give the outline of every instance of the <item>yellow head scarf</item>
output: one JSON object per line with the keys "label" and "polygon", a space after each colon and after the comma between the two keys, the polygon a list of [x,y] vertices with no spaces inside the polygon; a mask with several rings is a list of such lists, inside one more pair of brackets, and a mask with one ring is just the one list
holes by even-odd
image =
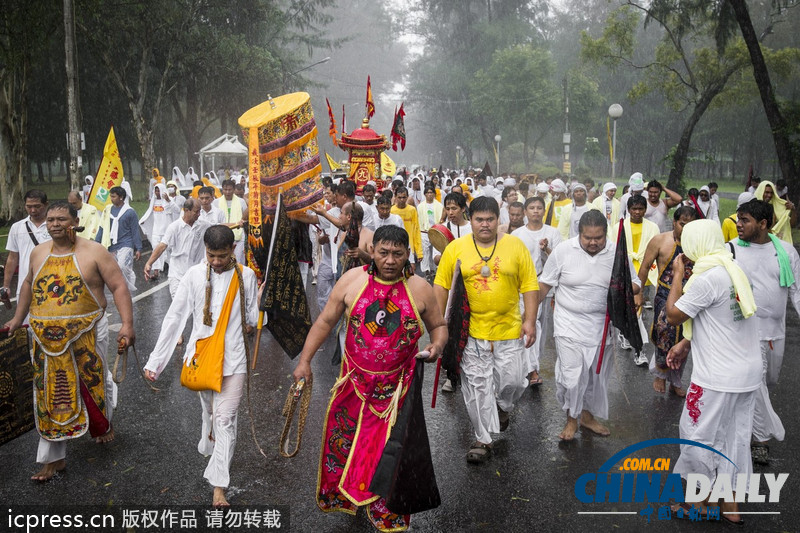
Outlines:
{"label": "yellow head scarf", "polygon": [[[755,314],[756,306],[750,282],[743,270],[733,261],[733,257],[729,250],[725,247],[720,225],[715,221],[707,219],[699,219],[686,224],[681,235],[681,246],[685,255],[694,262],[692,274],[683,287],[685,293],[699,275],[717,266],[724,266],[732,281],[738,302],[744,317],[749,318]],[[684,337],[690,341],[692,337],[692,321],[688,320],[683,327]]]}
{"label": "yellow head scarf", "polygon": [[763,200],[764,193],[766,186],[770,186],[773,192],[773,195],[769,203],[773,206],[776,222],[772,228],[772,232],[785,242],[792,244],[791,228],[789,224],[791,213],[786,207],[786,201],[778,197],[777,189],[773,183],[769,181],[761,181],[755,192],[755,197],[760,200]]}

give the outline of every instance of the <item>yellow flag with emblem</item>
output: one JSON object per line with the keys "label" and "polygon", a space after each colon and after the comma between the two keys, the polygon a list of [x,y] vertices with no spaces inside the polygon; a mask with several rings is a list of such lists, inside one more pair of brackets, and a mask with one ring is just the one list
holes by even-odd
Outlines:
{"label": "yellow flag with emblem", "polygon": [[94,206],[101,212],[110,201],[110,188],[121,185],[123,178],[123,169],[113,128],[112,126],[108,135],[103,152],[103,157],[93,183],[89,196],[88,203]]}
{"label": "yellow flag with emblem", "polygon": [[326,151],[325,156],[327,161],[331,172],[334,172],[342,168],[341,167],[340,163],[339,165]]}
{"label": "yellow flag with emblem", "polygon": [[387,154],[382,152],[381,155],[381,164],[382,174],[394,177],[396,173],[396,164]]}

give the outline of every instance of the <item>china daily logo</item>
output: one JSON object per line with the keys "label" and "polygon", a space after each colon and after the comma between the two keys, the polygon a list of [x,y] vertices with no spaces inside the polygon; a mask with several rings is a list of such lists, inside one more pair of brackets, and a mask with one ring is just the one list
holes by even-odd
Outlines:
{"label": "china daily logo", "polygon": [[[673,515],[684,518],[683,506],[676,512],[669,507],[670,502],[692,504],[707,501],[711,503],[725,502],[776,503],[780,502],[780,493],[790,474],[753,473],[748,476],[733,476],[728,473],[721,473],[712,480],[703,474],[693,473],[686,474],[686,488],[684,489],[680,474],[670,472],[672,464],[669,458],[658,457],[636,458],[627,456],[645,448],[674,444],[699,447],[718,455],[721,461],[725,461],[738,468],[730,459],[716,449],[695,441],[677,438],[664,438],[644,441],[625,448],[611,457],[599,468],[597,473],[585,473],[578,478],[574,486],[574,493],[577,499],[584,503],[648,503],[647,507],[638,512],[582,512],[578,514],[643,514],[650,522],[650,516],[657,511],[657,519],[670,519]],[[700,520],[699,508],[687,504],[686,517]],[[719,520],[719,507],[709,507],[706,518]],[[655,510],[651,504],[655,504],[659,507]],[[737,514],[751,514],[743,511]]]}

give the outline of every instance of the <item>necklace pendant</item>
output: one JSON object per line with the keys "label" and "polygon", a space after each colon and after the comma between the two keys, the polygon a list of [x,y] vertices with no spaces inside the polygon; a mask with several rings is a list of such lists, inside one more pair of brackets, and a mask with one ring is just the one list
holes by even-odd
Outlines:
{"label": "necklace pendant", "polygon": [[491,274],[491,271],[488,265],[484,264],[486,265],[483,265],[480,272],[483,277],[485,278],[489,278]]}

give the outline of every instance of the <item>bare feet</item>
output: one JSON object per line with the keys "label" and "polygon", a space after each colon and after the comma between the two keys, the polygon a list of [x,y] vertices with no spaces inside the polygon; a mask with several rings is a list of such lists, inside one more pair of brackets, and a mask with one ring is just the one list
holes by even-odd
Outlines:
{"label": "bare feet", "polygon": [[183,335],[181,335],[178,340],[177,345],[179,346],[183,345],[184,341],[184,339]]}
{"label": "bare feet", "polygon": [[605,426],[601,424],[594,418],[592,414],[585,410],[581,413],[581,426],[582,426],[599,435],[604,436],[610,436],[610,430]]}
{"label": "bare feet", "polygon": [[728,502],[720,501],[720,507],[721,515],[724,519],[738,525],[744,524],[741,516],[738,512],[738,504],[735,502]]}
{"label": "bare feet", "polygon": [[95,441],[96,443],[101,444],[113,441],[114,437],[114,433],[113,428],[112,426],[107,433],[96,438]]}
{"label": "bare feet", "polygon": [[50,480],[55,474],[57,472],[63,471],[66,467],[65,460],[63,459],[54,462],[45,464],[42,469],[31,477],[32,480],[41,482],[45,482]]}
{"label": "bare feet", "polygon": [[653,387],[656,392],[661,393],[665,393],[666,389],[666,380],[661,378],[655,378],[653,382]]}
{"label": "bare feet", "polygon": [[680,388],[673,385],[670,386],[670,391],[676,395],[682,398],[685,397],[687,393],[685,388]]}
{"label": "bare feet", "polygon": [[225,489],[221,487],[215,487],[213,494],[213,507],[217,508],[222,507],[229,507],[230,505],[225,496]]}
{"label": "bare feet", "polygon": [[568,416],[567,421],[562,431],[559,435],[559,438],[564,441],[570,441],[574,439],[574,436],[578,428],[578,423],[577,419]]}

